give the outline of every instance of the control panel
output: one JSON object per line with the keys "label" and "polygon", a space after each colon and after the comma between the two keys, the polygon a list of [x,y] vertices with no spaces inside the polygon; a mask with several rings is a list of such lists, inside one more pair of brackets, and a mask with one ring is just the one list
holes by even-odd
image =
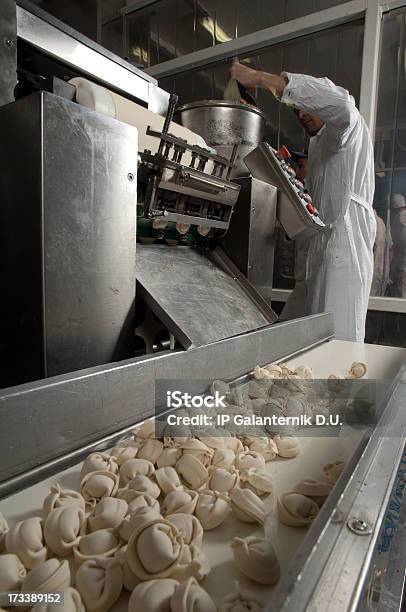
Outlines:
{"label": "control panel", "polygon": [[288,162],[290,154],[285,146],[279,152],[266,143],[262,143],[244,159],[244,160],[252,175],[259,179],[274,185],[278,188],[278,197],[277,216],[281,224],[290,238],[295,238],[299,235],[311,234],[325,229],[325,225],[321,219],[317,209],[303,183],[298,179],[294,170]]}

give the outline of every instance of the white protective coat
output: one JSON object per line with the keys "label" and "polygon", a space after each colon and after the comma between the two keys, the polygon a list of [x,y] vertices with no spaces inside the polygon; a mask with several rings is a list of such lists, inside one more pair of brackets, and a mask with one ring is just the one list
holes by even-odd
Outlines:
{"label": "white protective coat", "polygon": [[373,248],[376,230],[376,222],[372,207],[374,191],[374,167],[373,146],[369,130],[348,91],[337,86],[328,79],[283,72],[289,81],[284,90],[281,101],[321,118],[326,124],[310,141],[309,152],[309,173],[306,179],[307,186],[322,219],[330,228],[310,239],[306,265],[306,281],[307,297],[302,314],[312,314],[329,311],[334,314],[335,334],[337,339],[362,342],[365,334],[365,322],[373,272]]}

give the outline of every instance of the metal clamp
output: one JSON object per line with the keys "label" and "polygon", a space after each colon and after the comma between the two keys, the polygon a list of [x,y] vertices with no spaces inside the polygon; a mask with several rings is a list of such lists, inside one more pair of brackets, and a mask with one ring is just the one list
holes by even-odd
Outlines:
{"label": "metal clamp", "polygon": [[204,177],[201,177],[192,175],[188,172],[184,172],[182,171],[180,175],[180,182],[185,183],[190,182],[194,182],[210,188],[214,189],[218,192],[223,191],[223,192],[227,191],[227,187],[225,185],[221,185]]}

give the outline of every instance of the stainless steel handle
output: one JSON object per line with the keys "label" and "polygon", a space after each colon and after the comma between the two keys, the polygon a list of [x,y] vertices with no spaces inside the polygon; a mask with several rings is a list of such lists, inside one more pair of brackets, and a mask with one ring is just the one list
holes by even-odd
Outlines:
{"label": "stainless steel handle", "polygon": [[222,191],[223,192],[227,191],[227,186],[221,185],[203,177],[194,176],[187,172],[182,172],[180,176],[181,183],[195,182],[203,186],[210,187],[214,189],[218,192]]}

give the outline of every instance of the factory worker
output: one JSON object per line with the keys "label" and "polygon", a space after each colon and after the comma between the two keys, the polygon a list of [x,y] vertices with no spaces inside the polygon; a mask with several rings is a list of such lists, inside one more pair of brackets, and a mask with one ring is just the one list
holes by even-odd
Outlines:
{"label": "factory worker", "polygon": [[389,251],[391,247],[391,243],[390,230],[386,226],[383,220],[374,209],[374,211],[377,227],[376,236],[374,246],[374,265],[373,278],[371,288],[371,296],[384,296],[385,294],[389,278],[388,271]]}
{"label": "factory worker", "polygon": [[391,288],[390,292],[392,297],[406,297],[406,203],[403,195],[397,193],[392,196],[391,202],[390,215],[391,234],[393,243],[393,253],[390,270]]}
{"label": "factory worker", "polygon": [[372,207],[374,191],[374,172],[373,149],[370,133],[351,96],[345,89],[337,86],[328,79],[284,72],[279,76],[255,70],[235,62],[230,69],[231,77],[242,83],[245,87],[269,89],[281,102],[291,105],[295,108],[301,125],[310,136],[309,157],[308,189],[327,229],[314,235],[310,240],[306,264],[306,313],[311,314],[329,311],[334,315],[335,334],[338,339],[363,342],[365,333],[365,322],[373,272],[373,248],[376,230],[376,222]]}

